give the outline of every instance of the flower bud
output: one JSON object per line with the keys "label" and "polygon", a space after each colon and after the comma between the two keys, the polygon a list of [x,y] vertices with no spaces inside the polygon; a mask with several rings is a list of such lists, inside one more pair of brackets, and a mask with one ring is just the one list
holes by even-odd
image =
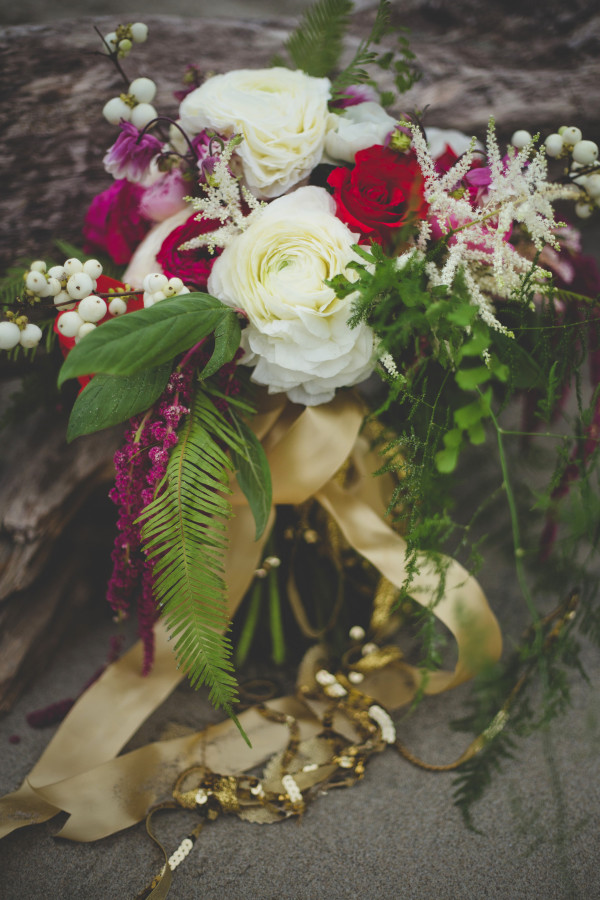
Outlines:
{"label": "flower bud", "polygon": [[119,57],[123,58],[129,53],[132,48],[132,42],[126,38],[119,41],[118,48],[118,53]]}

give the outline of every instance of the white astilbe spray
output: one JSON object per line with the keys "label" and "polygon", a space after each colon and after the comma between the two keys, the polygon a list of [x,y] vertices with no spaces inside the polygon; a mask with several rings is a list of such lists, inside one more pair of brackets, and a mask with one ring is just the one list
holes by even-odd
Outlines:
{"label": "white astilbe spray", "polygon": [[[433,286],[445,285],[450,288],[460,270],[473,304],[478,307],[481,317],[489,326],[506,333],[505,327],[496,319],[492,297],[508,298],[520,292],[526,275],[540,292],[547,286],[551,274],[521,256],[506,239],[515,223],[525,226],[537,251],[541,251],[546,244],[559,247],[554,231],[562,224],[556,222],[552,202],[561,199],[579,199],[581,191],[572,185],[548,183],[546,158],[543,148],[536,151],[534,139],[507,159],[502,159],[491,118],[487,138],[487,155],[491,176],[490,183],[474,210],[468,197],[456,188],[472,166],[475,146],[475,138],[464,155],[444,175],[437,172],[421,130],[408,123],[413,133],[413,145],[424,179],[424,196],[429,205],[429,220],[436,220],[441,230],[450,237],[445,258],[439,264],[430,260],[426,267],[426,272]],[[423,251],[431,235],[422,228],[418,240],[419,249]]]}
{"label": "white astilbe spray", "polygon": [[[225,247],[260,215],[266,203],[258,200],[232,173],[230,168],[233,153],[242,140],[241,135],[235,135],[225,145],[220,154],[212,172],[204,186],[205,196],[198,198],[186,198],[198,213],[197,219],[215,219],[222,223],[221,227],[210,232],[193,238],[181,245],[180,250],[188,250],[206,246],[212,253],[215,247]],[[250,209],[250,213],[243,213],[242,202]]]}

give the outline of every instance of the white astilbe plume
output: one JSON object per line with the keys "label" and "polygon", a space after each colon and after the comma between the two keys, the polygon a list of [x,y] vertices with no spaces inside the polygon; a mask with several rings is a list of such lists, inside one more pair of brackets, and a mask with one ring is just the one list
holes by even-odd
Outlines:
{"label": "white astilbe plume", "polygon": [[[579,199],[583,193],[572,185],[548,183],[546,157],[543,149],[535,151],[535,140],[530,141],[525,147],[503,160],[498,145],[492,118],[489,125],[487,139],[487,155],[491,181],[474,211],[468,197],[456,189],[471,167],[474,155],[475,138],[464,155],[444,174],[437,173],[422,132],[412,124],[413,145],[424,179],[424,196],[429,205],[429,220],[436,220],[443,233],[452,235],[446,256],[440,264],[429,262],[425,270],[432,284],[450,287],[460,270],[472,303],[478,307],[482,319],[491,327],[506,332],[494,313],[493,297],[507,298],[520,292],[525,275],[529,276],[536,289],[543,290],[551,275],[521,256],[505,238],[515,224],[521,224],[526,228],[536,249],[541,251],[546,244],[559,247],[554,231],[562,224],[556,222],[552,202],[561,199]],[[418,240],[419,249],[424,250],[430,235],[422,228]]]}
{"label": "white astilbe plume", "polygon": [[[225,247],[257,218],[266,204],[255,197],[231,172],[230,166],[233,153],[243,138],[236,134],[225,145],[204,187],[205,195],[199,198],[186,198],[199,213],[198,220],[207,218],[221,221],[222,226],[208,233],[193,238],[181,245],[180,250],[187,250],[205,246],[212,252],[215,247]],[[250,213],[244,214],[242,207],[243,200],[250,209]]]}

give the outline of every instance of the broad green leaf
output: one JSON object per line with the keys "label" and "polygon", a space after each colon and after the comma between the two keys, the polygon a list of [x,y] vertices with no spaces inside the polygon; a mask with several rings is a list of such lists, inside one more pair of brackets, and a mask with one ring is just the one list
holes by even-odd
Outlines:
{"label": "broad green leaf", "polygon": [[255,520],[256,528],[256,541],[262,535],[267,524],[272,502],[272,489],[270,468],[263,448],[259,440],[243,419],[232,411],[230,414],[238,434],[241,450],[232,449],[232,460],[236,469],[237,479],[239,484],[247,499]]}
{"label": "broad green leaf", "polygon": [[70,442],[79,436],[95,432],[120,423],[150,408],[165,389],[171,370],[169,363],[155,368],[146,370],[133,375],[120,376],[99,374],[94,377],[77,397],[70,416],[67,432],[67,441]]}
{"label": "broad green leaf", "polygon": [[490,389],[477,400],[454,411],[454,420],[459,428],[467,430],[477,422],[483,418],[488,416],[491,403],[492,393]]}
{"label": "broad green leaf", "polygon": [[465,327],[473,322],[478,313],[477,307],[470,305],[464,304],[448,313],[448,320],[457,325]]}
{"label": "broad green leaf", "polygon": [[467,356],[480,356],[483,350],[487,349],[489,342],[489,335],[483,331],[476,334],[460,348],[460,354],[462,357]]}
{"label": "broad green leaf", "polygon": [[443,438],[444,446],[448,449],[454,449],[459,447],[462,441],[462,430],[458,428],[454,428],[444,434]]}
{"label": "broad green leaf", "polygon": [[471,445],[479,445],[485,443],[485,431],[481,419],[480,419],[468,428],[468,434]]}
{"label": "broad green leaf", "polygon": [[460,388],[464,390],[472,390],[490,380],[491,376],[490,370],[485,366],[478,367],[464,370],[459,370],[456,372],[455,379]]}
{"label": "broad green leaf", "polygon": [[215,344],[212,356],[202,372],[200,374],[201,379],[205,379],[216,372],[224,365],[232,360],[239,347],[241,335],[241,329],[237,315],[233,314],[222,318],[214,331],[214,338]]}
{"label": "broad green leaf", "polygon": [[237,317],[235,312],[211,296],[199,293],[191,294],[164,300],[150,308],[127,314],[104,323],[73,348],[66,359],[59,374],[59,385],[69,378],[96,373],[120,375],[129,375],[170,361],[178,354],[190,348],[217,329],[226,318]]}

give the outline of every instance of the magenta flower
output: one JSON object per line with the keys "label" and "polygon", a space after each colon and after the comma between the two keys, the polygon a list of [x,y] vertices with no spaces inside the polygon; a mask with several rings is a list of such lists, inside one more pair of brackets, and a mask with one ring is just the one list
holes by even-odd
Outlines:
{"label": "magenta flower", "polygon": [[185,197],[191,193],[191,183],[185,180],[179,168],[174,168],[145,189],[140,205],[140,212],[142,216],[155,222],[161,222],[180,211],[186,207]]}
{"label": "magenta flower", "polygon": [[379,102],[379,94],[370,84],[354,84],[344,88],[344,96],[336,99],[331,103],[331,107],[338,109],[342,109],[365,102]]}
{"label": "magenta flower", "polygon": [[85,241],[84,248],[85,253],[93,253],[99,250],[107,252],[114,262],[120,265],[128,263],[137,247],[149,230],[151,223],[142,217],[139,208],[144,189],[123,179],[114,182],[111,187],[94,198],[86,215],[83,231]]}
{"label": "magenta flower", "polygon": [[173,230],[164,241],[156,257],[157,261],[165,274],[169,277],[180,277],[188,287],[204,291],[214,262],[221,251],[217,249],[214,254],[209,253],[206,247],[197,248],[192,250],[182,250],[181,245],[195,237],[217,229],[221,224],[218,220],[206,219],[197,221],[196,214],[192,214],[185,223]]}
{"label": "magenta flower", "polygon": [[106,171],[116,179],[124,178],[131,182],[139,182],[145,177],[152,161],[161,151],[162,146],[159,140],[151,134],[141,132],[129,122],[121,122],[121,133],[114,144],[107,152],[103,160]]}

